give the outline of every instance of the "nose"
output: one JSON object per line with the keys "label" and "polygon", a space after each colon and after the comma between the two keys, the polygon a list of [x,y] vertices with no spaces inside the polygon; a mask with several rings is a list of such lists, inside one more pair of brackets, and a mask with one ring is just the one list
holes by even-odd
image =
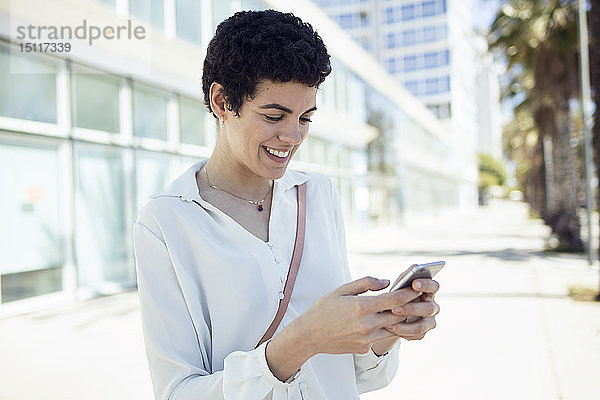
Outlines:
{"label": "nose", "polygon": [[282,141],[288,143],[292,145],[298,145],[302,142],[303,138],[303,128],[299,121],[294,121],[291,117],[288,123],[284,125],[278,134],[278,138]]}

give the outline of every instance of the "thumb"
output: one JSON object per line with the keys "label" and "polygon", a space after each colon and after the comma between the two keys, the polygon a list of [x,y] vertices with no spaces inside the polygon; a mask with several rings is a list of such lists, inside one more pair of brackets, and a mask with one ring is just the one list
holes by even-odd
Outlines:
{"label": "thumb", "polygon": [[379,279],[372,277],[368,276],[345,284],[340,287],[335,291],[342,295],[355,295],[360,294],[366,292],[370,290],[375,291],[383,289],[389,285],[389,280],[385,279]]}

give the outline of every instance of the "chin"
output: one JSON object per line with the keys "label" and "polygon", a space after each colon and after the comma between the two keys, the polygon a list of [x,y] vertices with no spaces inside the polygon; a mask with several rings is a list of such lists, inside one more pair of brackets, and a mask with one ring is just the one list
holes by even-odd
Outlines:
{"label": "chin", "polygon": [[284,176],[285,173],[287,169],[287,164],[286,166],[282,168],[275,171],[269,172],[267,178],[270,179],[278,179]]}

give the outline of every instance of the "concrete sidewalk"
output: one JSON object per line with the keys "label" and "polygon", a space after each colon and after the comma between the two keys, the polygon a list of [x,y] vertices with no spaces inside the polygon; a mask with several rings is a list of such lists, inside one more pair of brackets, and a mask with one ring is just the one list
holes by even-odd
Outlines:
{"label": "concrete sidewalk", "polygon": [[[528,219],[524,203],[497,201],[473,214],[440,219],[437,223],[405,228],[382,228],[348,237],[349,259],[354,279],[367,275],[391,279],[412,263],[445,259],[448,266],[436,277],[442,286],[437,300],[443,310],[438,317],[438,327],[421,341],[403,343],[398,375],[387,388],[360,397],[364,400],[383,399],[480,399],[567,400],[600,399],[600,303],[574,302],[566,295],[569,285],[580,285],[597,288],[598,269],[588,267],[583,256],[551,254],[542,251],[549,230],[539,221]],[[0,319],[0,399],[18,400],[23,399],[152,399],[143,345],[136,292],[130,292],[21,316]]]}
{"label": "concrete sidewalk", "polygon": [[497,201],[474,214],[406,230],[383,229],[367,238],[354,237],[350,246],[353,250],[351,260],[354,277],[370,274],[391,279],[400,270],[413,263],[445,259],[448,266],[435,278],[442,284],[437,300],[441,307],[437,328],[419,342],[403,342],[399,371],[393,383],[382,390],[361,396],[363,400],[384,399],[468,399],[577,400],[600,399],[600,303],[572,301],[567,295],[569,285],[598,288],[598,270],[588,266],[583,256],[547,253],[542,251],[550,231],[538,220],[529,220],[524,203]]}

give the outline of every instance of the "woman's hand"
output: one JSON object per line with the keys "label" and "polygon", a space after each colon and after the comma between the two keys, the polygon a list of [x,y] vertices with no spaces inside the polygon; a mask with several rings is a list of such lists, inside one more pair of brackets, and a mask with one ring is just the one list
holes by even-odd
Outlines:
{"label": "woman's hand", "polygon": [[412,288],[416,291],[421,291],[422,295],[418,298],[405,305],[392,309],[392,313],[399,316],[407,317],[406,321],[398,324],[387,326],[386,329],[400,337],[410,340],[419,340],[423,338],[428,331],[436,327],[435,317],[439,313],[440,309],[439,305],[435,302],[435,295],[439,288],[439,284],[435,281],[431,279],[418,279],[412,282]]}
{"label": "woman's hand", "polygon": [[402,306],[406,306],[424,293],[407,287],[390,293],[386,293],[376,296],[357,296],[362,293],[381,290],[388,286],[389,282],[370,277],[366,277],[343,285],[319,299],[310,309],[297,319],[297,323],[307,339],[314,354],[323,353],[331,354],[364,353],[369,351],[373,343],[386,339],[398,339],[394,330],[398,323],[407,319],[405,314],[396,315],[389,310]]}
{"label": "woman's hand", "polygon": [[[269,368],[278,379],[284,382],[310,358],[318,353],[337,354],[364,354],[372,349],[378,355],[386,353],[400,337],[410,340],[421,339],[428,330],[435,328],[435,316],[440,309],[432,298],[439,287],[437,282],[427,279],[416,280],[411,287],[375,296],[357,296],[368,291],[380,291],[389,285],[389,280],[381,280],[371,277],[366,277],[343,285],[322,297],[306,312],[294,320],[268,343],[266,349],[266,357]],[[421,320],[411,323],[404,322],[408,316],[418,316]],[[418,282],[423,286],[418,288]]]}

